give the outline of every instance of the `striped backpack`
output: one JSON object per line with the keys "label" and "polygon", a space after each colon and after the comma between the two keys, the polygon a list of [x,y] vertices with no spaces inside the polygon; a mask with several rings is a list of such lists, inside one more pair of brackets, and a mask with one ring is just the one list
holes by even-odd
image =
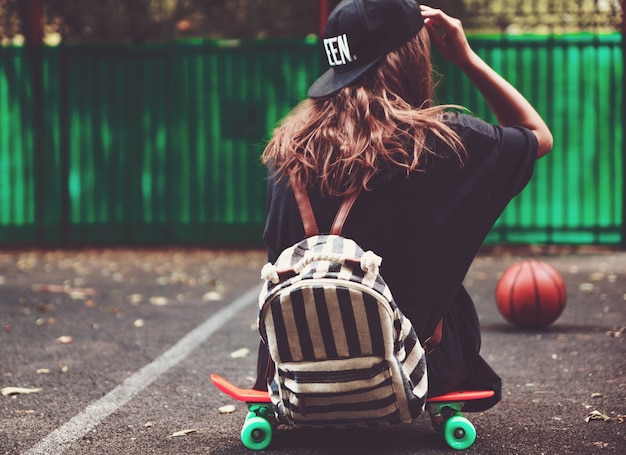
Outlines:
{"label": "striped backpack", "polygon": [[342,226],[358,194],[344,200],[329,234],[319,234],[306,190],[298,190],[292,184],[305,229],[306,238],[281,253],[275,264],[266,264],[261,273],[265,281],[259,297],[259,331],[269,350],[273,371],[268,374],[268,389],[278,422],[299,426],[334,426],[393,424],[411,421],[423,411],[427,392],[427,379],[425,353],[410,322],[397,308],[389,288],[379,273],[381,258],[370,251],[365,252],[353,241],[341,236]]}

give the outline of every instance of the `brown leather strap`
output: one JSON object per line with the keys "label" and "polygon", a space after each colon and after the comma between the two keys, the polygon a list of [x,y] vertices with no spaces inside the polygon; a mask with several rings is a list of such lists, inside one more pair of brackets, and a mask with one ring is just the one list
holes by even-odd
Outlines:
{"label": "brown leather strap", "polygon": [[296,184],[292,178],[290,181],[303,224],[306,237],[309,237],[320,234],[313,211],[306,189]]}
{"label": "brown leather strap", "polygon": [[[310,201],[306,189],[296,184],[293,178],[290,182],[304,227],[306,237],[311,237],[320,233]],[[345,222],[355,201],[360,193],[360,189],[358,191],[344,198],[332,225],[330,233],[334,235],[341,235]]]}
{"label": "brown leather strap", "polygon": [[438,323],[434,330],[433,334],[425,341],[422,347],[425,351],[426,355],[432,353],[439,344],[442,338],[442,334],[443,318],[441,318]]}
{"label": "brown leather strap", "polygon": [[343,227],[353,205],[357,198],[360,193],[360,189],[354,193],[350,195],[345,197],[336,216],[331,229],[330,233],[334,235],[341,235]]}

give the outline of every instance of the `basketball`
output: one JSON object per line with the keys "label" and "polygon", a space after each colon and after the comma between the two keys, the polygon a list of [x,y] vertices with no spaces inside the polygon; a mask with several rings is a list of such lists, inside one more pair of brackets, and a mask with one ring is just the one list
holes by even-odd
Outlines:
{"label": "basketball", "polygon": [[543,328],[555,322],[564,310],[566,303],[566,289],[561,275],[550,265],[544,262],[536,260],[524,260],[514,264],[505,270],[496,287],[496,302],[498,310],[508,322],[524,328]]}

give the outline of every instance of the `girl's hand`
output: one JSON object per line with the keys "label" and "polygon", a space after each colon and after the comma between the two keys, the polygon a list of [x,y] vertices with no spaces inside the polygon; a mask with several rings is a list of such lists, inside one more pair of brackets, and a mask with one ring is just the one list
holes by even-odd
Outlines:
{"label": "girl's hand", "polygon": [[460,68],[470,79],[486,100],[502,126],[521,125],[529,129],[535,134],[538,143],[537,158],[549,152],[552,147],[553,140],[550,130],[531,104],[507,81],[482,60],[471,48],[466,37],[460,20],[450,17],[440,10],[431,8],[427,6],[421,6],[421,12],[432,42],[442,56]]}
{"label": "girl's hand", "polygon": [[421,11],[425,24],[432,42],[436,48],[444,58],[461,67],[469,61],[473,52],[467,40],[462,24],[460,20],[449,16],[439,9],[435,9],[421,4]]}

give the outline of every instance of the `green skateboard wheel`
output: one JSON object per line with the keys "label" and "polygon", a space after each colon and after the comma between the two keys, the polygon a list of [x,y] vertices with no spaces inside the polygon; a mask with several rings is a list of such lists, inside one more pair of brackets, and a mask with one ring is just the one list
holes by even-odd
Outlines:
{"label": "green skateboard wheel", "polygon": [[244,446],[249,449],[257,451],[259,450],[263,450],[268,447],[272,439],[272,427],[269,421],[261,417],[255,416],[247,418],[246,419],[241,431],[241,439]]}
{"label": "green skateboard wheel", "polygon": [[456,415],[458,416],[453,416],[444,423],[443,434],[445,442],[452,448],[458,450],[463,450],[472,446],[476,438],[476,430],[472,423],[464,417]]}

